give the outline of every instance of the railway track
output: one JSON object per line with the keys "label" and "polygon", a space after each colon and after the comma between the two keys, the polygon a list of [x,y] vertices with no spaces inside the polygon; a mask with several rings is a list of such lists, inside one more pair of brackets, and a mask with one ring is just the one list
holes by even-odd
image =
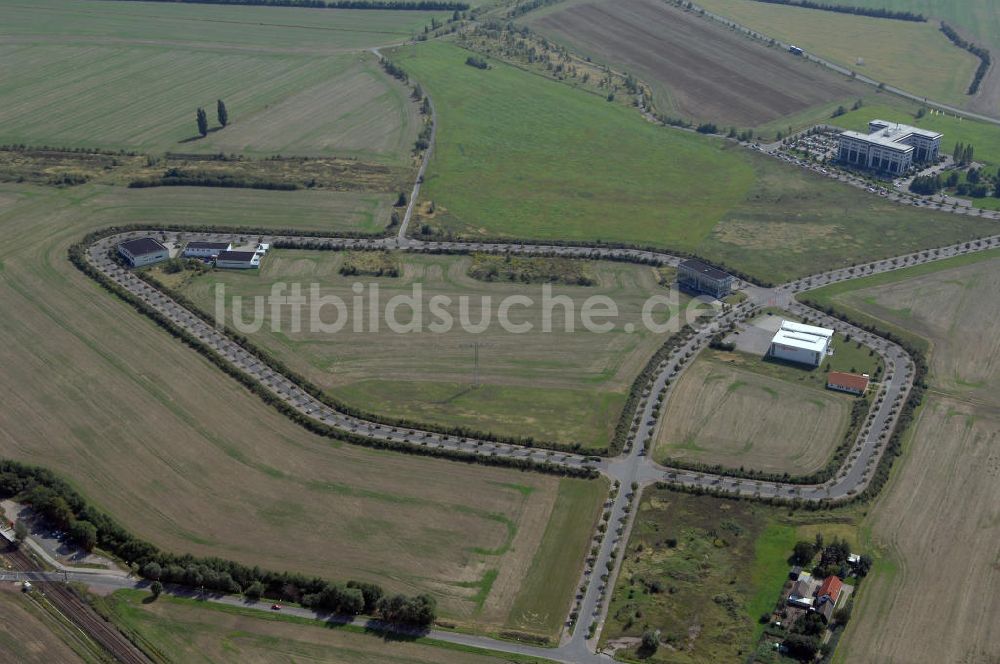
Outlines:
{"label": "railway track", "polygon": [[[123,635],[115,626],[99,615],[73,591],[61,583],[37,580],[34,585],[44,593],[46,597],[64,616],[101,646],[113,660],[125,664],[151,664],[152,660]],[[23,552],[15,548],[9,548],[2,553],[9,562],[13,570],[27,572],[38,571],[38,566]]]}

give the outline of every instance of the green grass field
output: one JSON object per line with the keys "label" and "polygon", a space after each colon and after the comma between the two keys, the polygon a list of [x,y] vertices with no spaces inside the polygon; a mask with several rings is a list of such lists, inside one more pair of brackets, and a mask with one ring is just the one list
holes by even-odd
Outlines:
{"label": "green grass field", "polygon": [[966,92],[979,61],[969,53],[954,46],[939,30],[934,22],[923,23],[878,19],[816,10],[758,3],[752,0],[703,0],[699,5],[713,12],[730,18],[746,26],[787,43],[793,43],[811,53],[881,82],[942,102],[961,105],[970,102]]}
{"label": "green grass field", "polygon": [[[169,219],[177,223],[257,224],[329,228],[338,217],[322,214],[321,197],[305,191],[317,207],[300,209],[276,191],[272,201],[243,199],[247,192],[211,190],[215,196],[198,200],[199,213],[189,219],[175,205],[183,191],[149,199],[145,191],[84,186],[63,189],[4,185],[0,187],[0,226],[8,239],[0,250],[0,307],[9,314],[0,319],[1,364],[0,455],[52,468],[71,481],[76,489],[135,533],[171,551],[231,558],[247,564],[344,580],[354,578],[376,581],[393,591],[434,593],[444,617],[488,631],[504,628],[521,593],[539,594],[521,584],[545,537],[557,503],[571,502],[577,510],[591,514],[604,489],[577,489],[577,481],[364,449],[311,435],[270,408],[223,373],[75,269],[67,259],[67,248],[89,231],[116,221]],[[542,578],[574,577],[586,553],[580,545],[575,563],[567,563],[572,552],[540,561]],[[546,588],[568,604],[576,578]],[[575,542],[586,533],[552,532],[559,541]]]}
{"label": "green grass field", "polygon": [[487,72],[463,65],[467,52],[445,43],[430,43],[406,49],[394,56],[438,101],[439,123],[438,143],[422,197],[434,201],[438,210],[428,223],[440,230],[469,237],[495,236],[584,241],[616,241],[688,250],[767,280],[779,281],[825,268],[898,254],[901,250],[941,244],[945,238],[966,238],[989,233],[993,224],[981,220],[900,207],[855,189],[713,139],[645,123],[634,110],[607,103],[604,99],[496,62]]}
{"label": "green grass field", "polygon": [[[338,273],[345,256],[335,252],[276,251],[269,255],[259,274],[218,271],[199,276],[184,287],[185,294],[206,311],[214,312],[216,284],[224,284],[227,299],[240,295],[243,320],[252,320],[251,297],[268,294],[275,283],[301,283],[305,294],[313,282],[322,285],[318,293],[352,303],[354,283],[361,282],[369,296],[376,283],[383,307],[393,296],[411,294],[414,284],[422,288],[424,307],[422,332],[400,334],[392,331],[386,318],[374,334],[369,323],[358,333],[351,323],[335,334],[310,330],[306,323],[299,332],[290,329],[290,310],[282,311],[279,321],[267,310],[264,328],[250,337],[335,397],[366,411],[444,426],[461,425],[472,429],[597,448],[607,446],[635,375],[665,339],[642,326],[641,309],[648,296],[667,294],[650,267],[611,263],[591,263],[596,286],[552,286],[552,297],[569,296],[575,304],[574,332],[566,332],[564,309],[553,308],[550,332],[545,331],[542,284],[479,281],[468,276],[471,257],[400,255],[402,278],[342,276]],[[595,294],[613,298],[620,313],[609,333],[588,333],[579,317],[585,299]],[[510,322],[534,326],[528,334],[509,333],[499,321],[499,303],[511,294],[534,298],[533,306],[511,309]],[[434,295],[452,297],[453,329],[436,334],[430,326],[436,319],[426,306]],[[459,305],[462,298],[469,298],[467,321],[474,323],[489,315],[489,326],[482,333],[463,330]],[[480,342],[478,388],[475,384],[473,342]],[[305,307],[305,323],[314,312],[330,323],[337,315]],[[401,322],[411,321],[409,310],[402,308]],[[628,323],[635,325],[635,334],[624,331]],[[285,324],[275,333],[272,321]]]}
{"label": "green grass field", "polygon": [[[401,19],[384,17],[413,12],[354,12],[146,3],[111,3],[52,0],[29,8],[0,1],[6,19],[0,27],[0,56],[9,69],[0,90],[0,143],[115,149],[156,152],[333,155],[407,165],[419,124],[417,110],[406,87],[383,74],[373,55],[358,49],[405,38],[378,32],[378,27]],[[205,139],[198,136],[194,113],[199,106],[207,108],[212,131]],[[221,98],[227,103],[230,125],[220,130],[215,117],[215,102]],[[334,25],[354,26],[362,32],[344,32]],[[317,48],[309,48],[311,33],[316,32]],[[413,22],[420,16],[404,16],[401,20]]]}
{"label": "green grass field", "polygon": [[149,603],[149,594],[142,591],[124,590],[96,600],[98,608],[160,662],[213,662],[318,661],[342,664],[435,664],[446,661],[452,664],[543,664],[548,660],[495,653],[427,638],[408,640],[386,639],[353,626],[337,626],[305,618],[263,612],[241,607],[206,603],[164,595]]}
{"label": "green grass field", "polygon": [[997,12],[994,0],[963,0],[959,2],[952,0],[832,0],[832,4],[840,4],[854,6],[882,8],[898,11],[913,11],[922,13],[928,17],[941,18],[968,34],[975,41],[984,42],[992,48],[1000,48],[1000,16]]}

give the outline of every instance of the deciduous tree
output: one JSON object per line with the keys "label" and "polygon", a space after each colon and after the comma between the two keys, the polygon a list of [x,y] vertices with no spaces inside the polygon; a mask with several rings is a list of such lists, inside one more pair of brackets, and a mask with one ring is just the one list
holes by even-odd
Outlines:
{"label": "deciduous tree", "polygon": [[208,124],[207,115],[204,108],[198,108],[196,117],[199,134],[203,137],[207,135],[208,131]]}

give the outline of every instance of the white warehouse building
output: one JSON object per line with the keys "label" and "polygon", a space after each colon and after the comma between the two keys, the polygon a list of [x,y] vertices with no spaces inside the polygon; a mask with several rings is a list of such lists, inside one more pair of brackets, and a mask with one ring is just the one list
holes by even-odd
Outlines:
{"label": "white warehouse building", "polygon": [[869,122],[869,130],[867,134],[854,131],[844,131],[839,136],[838,159],[844,163],[896,175],[905,174],[914,163],[933,162],[938,159],[943,134],[906,125],[876,119]]}
{"label": "white warehouse building", "polygon": [[834,331],[830,329],[783,320],[780,327],[772,339],[767,353],[768,357],[814,366],[819,366],[824,357],[828,354]]}

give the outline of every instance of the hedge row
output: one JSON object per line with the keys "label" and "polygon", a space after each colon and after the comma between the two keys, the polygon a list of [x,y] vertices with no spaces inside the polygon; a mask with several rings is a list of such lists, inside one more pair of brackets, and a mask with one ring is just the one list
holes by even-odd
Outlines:
{"label": "hedge row", "polygon": [[881,8],[862,7],[836,4],[821,3],[810,0],[754,0],[761,3],[784,5],[817,10],[878,18],[915,22],[926,22],[927,20],[922,14],[909,11],[897,11]]}
{"label": "hedge row", "polygon": [[975,73],[974,78],[967,91],[967,95],[973,95],[977,93],[981,83],[991,65],[991,55],[989,50],[963,39],[951,26],[946,23],[942,22],[940,29],[949,39],[953,44],[971,53],[980,59],[980,63]]}

